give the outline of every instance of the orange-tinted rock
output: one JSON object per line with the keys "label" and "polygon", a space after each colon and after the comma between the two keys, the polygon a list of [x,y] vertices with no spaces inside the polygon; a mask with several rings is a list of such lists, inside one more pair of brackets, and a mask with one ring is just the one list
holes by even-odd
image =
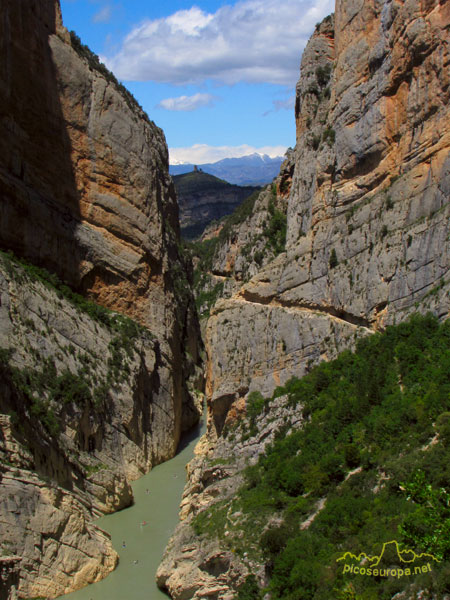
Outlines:
{"label": "orange-tinted rock", "polygon": [[[441,318],[447,318],[450,308],[448,269],[450,254],[448,227],[450,212],[450,163],[449,98],[450,56],[448,42],[450,6],[437,0],[422,3],[415,0],[387,2],[337,1],[336,13],[318,25],[303,54],[296,103],[297,144],[293,154],[294,169],[285,175],[288,194],[286,252],[262,267],[232,298],[217,304],[208,323],[206,341],[209,357],[207,389],[212,413],[224,418],[223,402],[229,407],[244,391],[261,390],[265,395],[294,375],[302,376],[313,363],[332,358],[342,349],[353,346],[357,337],[406,318],[411,312],[431,310]],[[259,215],[256,210],[216,252],[213,273],[231,257],[239,256],[239,243]]]}
{"label": "orange-tinted rock", "polygon": [[[175,451],[181,428],[191,424],[196,418],[185,382],[194,367],[186,363],[184,352],[188,349],[195,365],[198,361],[198,333],[186,267],[178,251],[178,210],[174,190],[168,172],[168,151],[163,133],[115,83],[90,65],[72,47],[69,34],[62,26],[59,4],[57,0],[5,1],[0,24],[0,42],[3,57],[0,74],[0,245],[56,273],[72,287],[107,307],[131,316],[150,329],[160,342],[160,401],[173,416],[173,428],[169,450],[162,452],[162,457]],[[182,424],[182,403],[188,407]]]}
{"label": "orange-tinted rock", "polygon": [[[136,319],[150,331],[141,331],[128,353],[114,327],[105,328],[87,311],[82,314],[52,289],[27,277],[17,265],[0,260],[1,316],[0,347],[15,355],[5,367],[35,373],[50,365],[56,378],[65,375],[78,384],[89,371],[88,396],[79,404],[62,394],[56,398],[47,390],[39,390],[39,404],[52,413],[59,430],[47,431],[31,409],[34,400],[15,389],[14,378],[1,378],[0,414],[19,414],[26,435],[11,429],[10,449],[0,448],[10,458],[1,496],[2,538],[23,557],[17,577],[9,574],[11,590],[19,579],[20,595],[54,597],[105,576],[116,565],[117,557],[109,539],[90,523],[95,516],[125,507],[132,501],[130,481],[175,453],[181,433],[197,420],[201,411],[192,388],[201,386],[199,375],[199,330],[190,287],[190,266],[179,253],[178,206],[168,170],[168,153],[164,135],[121,87],[87,52],[80,49],[62,25],[58,0],[6,0],[2,2],[0,26],[0,246],[56,274],[73,289],[107,307]],[[9,492],[17,497],[19,519],[2,518],[8,513]],[[29,457],[18,451],[26,442],[32,451]],[[48,548],[39,542],[52,529]],[[21,479],[16,480],[16,469],[21,468]]]}

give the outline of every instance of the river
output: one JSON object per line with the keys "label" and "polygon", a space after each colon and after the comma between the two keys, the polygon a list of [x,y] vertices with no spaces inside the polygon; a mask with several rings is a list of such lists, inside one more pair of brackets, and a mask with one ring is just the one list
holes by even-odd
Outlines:
{"label": "river", "polygon": [[101,518],[96,523],[111,535],[113,545],[120,557],[119,565],[113,572],[100,582],[90,585],[78,591],[61,597],[70,600],[168,600],[168,596],[161,592],[155,584],[155,575],[166,545],[178,522],[178,512],[186,477],[185,465],[192,459],[195,445],[206,427],[201,424],[183,438],[177,455],[172,459],[154,468],[146,475],[132,484],[135,503],[132,506],[119,512]]}

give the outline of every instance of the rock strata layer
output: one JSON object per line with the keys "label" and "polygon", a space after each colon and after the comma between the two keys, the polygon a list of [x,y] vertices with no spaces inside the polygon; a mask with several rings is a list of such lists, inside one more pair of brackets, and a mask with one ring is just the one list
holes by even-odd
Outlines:
{"label": "rock strata layer", "polygon": [[[379,2],[337,1],[335,15],[326,18],[316,29],[303,54],[296,98],[297,145],[283,166],[275,189],[263,191],[248,219],[236,225],[214,253],[211,278],[226,278],[223,295],[213,307],[206,327],[207,365],[208,429],[199,457],[191,465],[181,514],[184,519],[172,539],[158,574],[158,582],[175,598],[206,598],[211,584],[201,567],[224,549],[219,531],[213,546],[196,536],[191,515],[223,499],[235,490],[229,465],[253,449],[254,439],[234,439],[227,455],[220,452],[229,444],[224,434],[243,420],[248,392],[259,390],[266,396],[293,376],[300,377],[315,364],[355,345],[357,339],[407,318],[411,313],[432,311],[442,320],[450,315],[450,239],[448,231],[450,212],[449,50],[450,4],[432,0],[425,4],[416,0]],[[274,258],[261,238],[270,217],[270,193],[274,204],[288,216],[285,249]],[[217,598],[230,598],[241,582],[234,574],[254,573],[264,585],[264,574],[258,572],[258,563],[247,565],[245,557],[233,557],[220,575],[221,589],[215,591]],[[257,432],[265,432],[264,423],[257,423]]]}
{"label": "rock strata layer", "polygon": [[[0,367],[2,371],[0,407],[0,507],[2,594],[8,597],[56,597],[105,576],[118,561],[108,536],[92,525],[93,517],[128,506],[133,499],[129,482],[175,454],[181,432],[195,423],[201,411],[195,391],[202,387],[199,330],[190,284],[192,269],[181,253],[177,206],[174,188],[168,173],[168,152],[163,132],[149,119],[129,93],[82,43],[63,27],[58,0],[4,0],[0,24],[0,247],[27,261],[23,264],[3,253],[0,260]],[[86,296],[97,303],[87,305]]]}
{"label": "rock strata layer", "polygon": [[[231,538],[231,533],[227,527],[210,535],[203,535],[199,538],[195,531],[195,517],[205,509],[216,504],[230,506],[236,492],[244,484],[244,471],[247,466],[256,464],[259,457],[273,440],[280,429],[293,430],[300,428],[303,421],[289,405],[288,398],[282,395],[272,403],[270,413],[259,416],[253,425],[256,433],[248,434],[245,427],[234,429],[232,435],[220,437],[215,444],[205,436],[199,443],[196,457],[188,464],[188,482],[184,490],[180,514],[181,521],[173,535],[157,572],[157,584],[167,591],[174,600],[189,598],[199,600],[214,597],[218,600],[233,600],[249,574],[254,574],[260,582],[264,583],[266,579],[262,557],[249,556],[242,548],[231,548],[234,544],[239,545],[239,541]],[[234,513],[229,509],[226,522],[232,522],[237,528],[243,514]],[[241,405],[241,423],[245,406]]]}
{"label": "rock strata layer", "polygon": [[170,455],[173,442],[174,413],[158,401],[158,340],[146,329],[117,313],[103,312],[103,320],[94,319],[90,312],[96,305],[78,306],[13,259],[4,254],[0,259],[0,369],[1,373],[0,398],[0,528],[1,548],[4,555],[21,557],[16,568],[18,582],[14,585],[22,597],[55,597],[102,578],[116,566],[117,556],[107,535],[91,523],[95,517],[127,507],[133,501],[130,483]]}
{"label": "rock strata layer", "polygon": [[255,388],[269,395],[277,385],[285,383],[292,375],[302,376],[312,364],[331,358],[346,347],[352,347],[356,338],[408,317],[411,312],[433,310],[441,319],[449,316],[449,247],[448,226],[450,205],[449,52],[447,41],[450,16],[448,3],[430,2],[425,6],[413,0],[402,2],[337,3],[335,16],[328,17],[316,29],[303,54],[296,104],[297,144],[277,188],[277,199],[287,196],[287,231],[285,252],[270,262],[265,261],[252,279],[239,288],[236,265],[242,258],[242,240],[258,213],[257,209],[216,252],[213,273],[228,274],[238,282],[227,287],[235,294],[216,303],[207,326],[206,342],[208,349],[207,387],[211,413],[220,430],[229,407]]}
{"label": "rock strata layer", "polygon": [[[186,384],[198,359],[198,334],[188,280],[189,275],[178,248],[178,210],[173,185],[168,174],[168,152],[164,135],[106,71],[99,68],[91,54],[82,51],[62,26],[58,0],[23,2],[6,0],[0,25],[3,61],[0,76],[0,178],[1,184],[0,245],[55,273],[73,288],[107,307],[132,317],[150,329],[160,342],[160,391],[162,404],[173,398],[174,428],[171,453],[176,447],[181,429],[192,424],[196,416],[187,414],[192,403]],[[182,422],[182,404],[186,406],[187,423]],[[192,361],[186,361],[185,350],[189,351]]]}

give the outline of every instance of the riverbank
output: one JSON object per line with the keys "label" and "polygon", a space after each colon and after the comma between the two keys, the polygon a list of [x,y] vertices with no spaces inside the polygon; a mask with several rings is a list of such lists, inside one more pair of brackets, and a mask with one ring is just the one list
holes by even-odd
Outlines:
{"label": "riverbank", "polygon": [[146,475],[132,484],[135,502],[131,507],[100,519],[97,524],[111,535],[112,542],[120,558],[118,568],[102,581],[61,597],[70,600],[167,600],[167,596],[158,589],[155,582],[155,574],[162,557],[166,545],[178,522],[179,505],[186,480],[186,464],[192,459],[195,445],[205,430],[204,420],[182,439],[179,451],[174,458],[156,467]]}

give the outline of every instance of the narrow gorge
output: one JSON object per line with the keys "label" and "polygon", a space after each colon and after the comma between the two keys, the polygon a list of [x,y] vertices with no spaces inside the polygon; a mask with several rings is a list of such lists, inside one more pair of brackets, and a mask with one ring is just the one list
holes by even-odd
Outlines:
{"label": "narrow gorge", "polygon": [[[319,22],[303,53],[295,103],[296,140],[273,183],[245,200],[229,218],[216,223],[203,240],[187,246],[181,241],[177,197],[169,172],[166,138],[127,91],[86,46],[63,26],[59,0],[4,0],[0,22],[0,133],[0,451],[0,600],[55,598],[105,578],[118,564],[118,551],[94,519],[133,505],[132,482],[175,455],[182,434],[200,420],[204,391],[207,399],[207,430],[189,464],[178,524],[156,574],[157,585],[175,600],[289,600],[371,600],[375,599],[450,598],[447,535],[420,504],[419,484],[430,492],[423,504],[438,506],[450,485],[448,370],[450,168],[450,3],[445,0],[337,0],[334,14]],[[335,562],[344,551],[376,552],[363,545],[384,543],[401,534],[403,543],[441,558],[430,580],[360,582],[343,576]],[[430,542],[427,526],[439,532],[442,543]],[[423,531],[411,520],[421,506]],[[444,510],[441,521],[450,527],[450,517]]]}
{"label": "narrow gorge", "polygon": [[[233,220],[224,223],[218,237],[195,249],[198,267],[204,271],[197,293],[220,297],[201,307],[207,352],[206,383],[209,427],[200,447],[201,455],[190,464],[179,524],[158,571],[158,584],[174,598],[256,599],[268,592],[271,598],[374,598],[414,598],[418,590],[427,590],[435,598],[449,587],[429,580],[417,588],[412,580],[397,588],[362,589],[349,580],[342,582],[330,563],[318,566],[319,546],[306,536],[316,517],[323,511],[323,520],[334,518],[326,512],[327,494],[333,497],[354,472],[370,473],[373,491],[368,492],[367,502],[382,502],[377,494],[387,493],[384,480],[399,477],[399,467],[388,469],[398,448],[375,468],[345,457],[347,452],[376,454],[369,445],[368,423],[362,418],[348,429],[358,410],[344,417],[341,433],[324,434],[337,439],[332,456],[318,448],[308,471],[293,492],[283,478],[294,478],[292,472],[278,471],[270,485],[264,483],[286,440],[287,457],[308,449],[299,445],[312,415],[305,409],[321,391],[332,408],[336,400],[326,370],[313,367],[357,346],[357,342],[408,320],[413,313],[433,313],[442,323],[448,319],[450,304],[449,264],[450,132],[449,128],[450,62],[449,46],[450,12],[449,2],[337,1],[335,13],[318,25],[303,54],[296,98],[297,145],[288,154],[277,179]],[[360,395],[360,405],[371,415],[362,398],[370,391],[354,391],[351,372],[347,402],[352,406],[354,392]],[[438,438],[429,415],[422,445]],[[437,415],[449,409],[444,386],[438,394]],[[414,453],[416,468],[432,458],[418,448]],[[403,439],[399,422],[385,443],[388,448],[394,438]],[[400,330],[408,340],[419,323]],[[367,358],[366,362],[367,374],[379,367]],[[321,540],[325,526],[318,524],[315,536]],[[443,460],[440,480],[448,487]],[[367,485],[355,479],[360,495]],[[299,459],[286,469],[301,469]],[[303,386],[295,381],[310,372]],[[404,394],[401,384],[391,394]],[[349,443],[359,438],[359,451]],[[403,476],[412,471],[401,463]],[[317,552],[316,564],[307,558]],[[444,382],[447,362],[441,365]],[[294,586],[289,589],[289,569]]]}

